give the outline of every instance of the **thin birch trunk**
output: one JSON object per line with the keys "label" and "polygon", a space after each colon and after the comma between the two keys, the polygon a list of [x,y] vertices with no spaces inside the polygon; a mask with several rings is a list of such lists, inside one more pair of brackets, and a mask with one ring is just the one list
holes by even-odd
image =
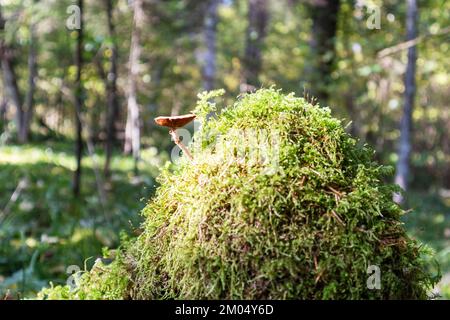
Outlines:
{"label": "thin birch trunk", "polygon": [[137,100],[137,84],[139,72],[139,61],[141,53],[140,37],[144,19],[143,6],[143,0],[134,0],[133,8],[134,6],[133,26],[131,38],[131,43],[129,61],[129,71],[127,96],[127,119],[125,135],[125,141],[124,152],[128,154],[132,152],[135,163],[135,171],[137,174],[138,168],[138,163],[140,155],[140,123],[139,106]]}
{"label": "thin birch trunk", "polygon": [[[399,185],[403,189],[407,191],[410,173],[410,158],[412,146],[411,138],[412,132],[412,117],[416,87],[415,79],[417,55],[416,46],[413,46],[408,49],[408,58],[405,77],[404,79],[405,89],[403,114],[400,125],[400,137],[398,147],[398,160],[396,170],[395,183]],[[417,27],[418,13],[417,0],[407,0],[407,6],[406,29],[407,33],[406,40],[411,40],[417,38]],[[399,194],[394,195],[394,200],[398,203],[402,203],[404,198]]]}
{"label": "thin birch trunk", "polygon": [[215,89],[216,67],[216,47],[217,29],[218,17],[217,10],[220,0],[209,0],[207,5],[204,23],[204,38],[206,49],[204,60],[203,71],[203,86],[205,90],[209,91]]}

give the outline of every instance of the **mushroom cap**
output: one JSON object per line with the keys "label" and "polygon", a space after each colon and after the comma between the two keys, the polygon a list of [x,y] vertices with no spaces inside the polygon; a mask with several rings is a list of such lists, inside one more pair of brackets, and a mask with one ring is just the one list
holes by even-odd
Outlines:
{"label": "mushroom cap", "polygon": [[173,128],[178,128],[182,127],[195,119],[197,117],[193,114],[185,114],[187,115],[173,116],[161,116],[154,119],[157,124],[159,125],[168,127]]}

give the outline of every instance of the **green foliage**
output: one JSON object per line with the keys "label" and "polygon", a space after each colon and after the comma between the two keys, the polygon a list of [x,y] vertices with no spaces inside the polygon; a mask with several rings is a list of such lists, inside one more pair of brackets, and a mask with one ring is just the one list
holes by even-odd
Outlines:
{"label": "green foliage", "polygon": [[[121,239],[122,243],[120,249],[112,251],[105,249],[103,253],[103,259],[98,258],[90,271],[80,271],[74,274],[73,279],[72,287],[68,284],[63,286],[61,285],[55,286],[51,282],[49,288],[43,288],[37,295],[37,299],[55,300],[76,299],[87,300],[108,299],[112,299],[116,300],[124,298],[124,294],[129,288],[130,281],[129,274],[125,265],[122,252],[125,252],[129,242],[128,237],[123,233]],[[113,259],[112,263],[106,264],[102,260],[107,261]]]}
{"label": "green foliage", "polygon": [[55,287],[52,283],[50,288],[45,288],[40,291],[37,296],[37,299],[57,300],[76,299],[87,300],[110,299],[118,300],[123,298],[123,293],[126,292],[129,281],[129,276],[121,261],[119,256],[112,264],[105,266],[99,258],[92,268],[90,272],[85,272],[79,275],[79,277],[76,282],[77,287],[73,289],[68,285]]}
{"label": "green foliage", "polygon": [[430,261],[430,270],[435,273],[442,271],[443,275],[442,279],[436,288],[436,292],[443,298],[450,299],[450,275],[447,273],[450,268],[450,215],[448,214],[450,206],[450,198],[442,195],[431,195],[411,190],[407,205],[413,211],[409,214],[404,216],[405,225],[412,236],[420,241],[425,243],[435,251],[434,256],[439,265]]}
{"label": "green foliage", "polygon": [[[159,177],[161,185],[142,213],[145,218],[142,235],[127,245],[111,265],[101,265],[84,274],[79,287],[68,296],[66,288],[44,289],[40,298],[207,299],[380,299],[424,299],[436,281],[427,271],[425,261],[427,249],[407,236],[400,218],[404,212],[392,200],[392,192],[397,189],[383,183],[382,178],[389,170],[373,161],[373,151],[366,146],[360,147],[345,131],[339,120],[332,117],[329,109],[311,105],[292,94],[285,95],[274,89],[264,89],[242,96],[234,105],[224,109],[217,119],[210,119],[196,134],[192,162],[185,159],[172,169],[166,168]],[[378,265],[381,270],[381,290],[369,290],[366,285],[368,265]],[[279,137],[263,157],[255,157],[254,150],[262,151],[263,139],[255,139],[254,132],[270,132]]]}
{"label": "green foliage", "polygon": [[220,89],[209,92],[206,91],[198,94],[198,101],[196,106],[192,113],[195,114],[200,121],[205,122],[208,115],[217,111],[216,103],[212,102],[212,99],[222,96],[226,93],[223,89]]}
{"label": "green foliage", "polygon": [[[96,150],[92,157],[88,156],[83,160],[83,191],[81,199],[73,199],[71,192],[71,181],[75,164],[71,140],[58,142],[49,142],[17,146],[0,146],[0,298],[8,292],[13,297],[30,298],[51,280],[56,285],[65,283],[69,275],[65,272],[70,265],[82,266],[87,258],[87,266],[91,268],[95,259],[89,258],[98,256],[103,247],[116,248],[120,240],[118,236],[121,230],[127,233],[133,233],[141,221],[138,213],[146,204],[139,200],[151,196],[155,182],[152,177],[157,175],[160,162],[151,148],[143,150],[140,170],[143,176],[138,179],[132,176],[133,162],[131,158],[117,154],[112,162],[112,181],[106,186],[104,204],[98,192],[94,169],[101,170],[105,158],[101,151]],[[23,186],[16,193],[16,198],[10,199],[19,185]]]}

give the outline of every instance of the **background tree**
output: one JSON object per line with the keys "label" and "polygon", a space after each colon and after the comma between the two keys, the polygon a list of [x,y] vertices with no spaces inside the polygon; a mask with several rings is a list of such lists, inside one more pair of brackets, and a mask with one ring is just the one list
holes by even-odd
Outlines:
{"label": "background tree", "polygon": [[203,72],[203,78],[204,86],[205,90],[212,90],[216,87],[214,86],[216,74],[216,37],[218,18],[218,14],[217,10],[221,0],[208,0],[206,5],[206,9],[204,23],[204,40],[206,48],[205,52]]}
{"label": "background tree", "polygon": [[327,101],[329,95],[329,91],[328,87],[331,82],[331,74],[335,60],[335,48],[337,29],[338,14],[340,5],[340,0],[309,0],[308,2],[312,23],[310,45],[312,55],[310,56],[311,61],[310,68],[307,72],[309,74],[311,81],[310,87],[313,95],[317,97],[320,101]]}
{"label": "background tree", "polygon": [[242,83],[243,87],[240,91],[246,91],[252,88],[258,87],[260,83],[258,78],[262,67],[262,46],[267,33],[267,29],[269,17],[268,8],[268,0],[248,0],[248,26],[246,32],[246,44],[245,53],[243,61],[243,76]]}
{"label": "background tree", "polygon": [[28,65],[28,86],[24,102],[24,109],[23,124],[19,133],[19,140],[25,142],[29,140],[31,120],[32,120],[34,104],[34,98],[36,85],[37,71],[37,53],[36,24],[34,14],[34,5],[39,1],[33,0],[33,4],[31,12],[30,20],[29,33],[29,42]]}
{"label": "background tree", "polygon": [[137,100],[137,84],[139,73],[139,61],[141,53],[141,48],[140,39],[144,21],[143,2],[142,0],[134,0],[133,5],[133,25],[132,29],[128,69],[129,67],[127,94],[127,116],[125,136],[125,142],[124,149],[125,153],[132,153],[134,158],[135,164],[134,169],[136,173],[138,169],[138,163],[140,155],[140,121],[139,106]]}
{"label": "background tree", "polygon": [[[408,57],[404,82],[405,89],[403,114],[400,125],[400,137],[398,145],[398,160],[396,169],[395,182],[405,190],[407,190],[410,171],[409,167],[412,144],[411,138],[412,124],[412,117],[416,87],[415,81],[416,73],[416,63],[417,57],[416,46],[414,45],[408,49]],[[407,0],[406,31],[406,40],[411,41],[417,37],[417,31],[418,9],[416,0]],[[398,202],[403,202],[402,196],[397,194],[394,198]]]}
{"label": "background tree", "polygon": [[82,74],[83,62],[83,16],[84,4],[83,0],[78,0],[78,6],[80,10],[80,26],[77,32],[77,38],[75,56],[76,73],[75,94],[75,112],[76,134],[75,146],[76,164],[76,168],[73,179],[73,192],[76,198],[80,193],[80,189],[82,169],[83,143],[82,131],[83,129],[82,122],[83,102],[84,104]]}
{"label": "background tree", "polygon": [[6,41],[5,36],[5,29],[6,21],[2,13],[2,8],[0,4],[0,32],[1,36],[0,43],[0,51],[1,67],[4,80],[5,90],[8,95],[9,101],[13,106],[16,114],[15,119],[19,142],[25,142],[23,138],[25,114],[23,109],[22,98],[18,85],[14,62],[14,52],[13,50]]}
{"label": "background tree", "polygon": [[117,119],[119,110],[119,105],[117,87],[118,68],[117,67],[118,54],[117,41],[117,37],[115,29],[115,24],[113,20],[113,6],[114,0],[105,0],[108,30],[108,36],[110,44],[110,56],[109,63],[110,67],[105,78],[107,94],[107,102],[106,131],[106,156],[104,168],[104,174],[108,179],[110,175],[110,165],[113,148],[114,143],[116,139],[116,132],[115,123]]}
{"label": "background tree", "polygon": [[36,57],[37,57],[36,23],[36,19],[33,14],[35,5],[38,1],[33,0],[32,4],[28,11],[24,10],[22,12],[28,16],[28,54],[27,87],[22,91],[18,84],[17,67],[17,60],[15,56],[17,52],[14,48],[10,47],[6,40],[5,26],[6,22],[3,17],[1,11],[1,4],[0,7],[0,32],[2,35],[0,46],[0,55],[1,63],[4,75],[4,80],[8,95],[16,111],[16,122],[17,138],[20,143],[28,142],[29,138],[31,121],[33,113],[35,86],[35,82],[37,75]]}

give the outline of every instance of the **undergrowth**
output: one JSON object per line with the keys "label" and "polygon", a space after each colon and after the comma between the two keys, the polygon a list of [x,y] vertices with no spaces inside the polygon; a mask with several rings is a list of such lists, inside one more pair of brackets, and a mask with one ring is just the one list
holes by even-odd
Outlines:
{"label": "undergrowth", "polygon": [[[38,297],[47,299],[337,299],[425,299],[436,281],[427,271],[425,261],[429,253],[425,247],[408,237],[400,220],[404,211],[391,200],[396,187],[383,183],[383,176],[393,173],[391,169],[374,163],[372,150],[366,146],[358,146],[353,138],[347,134],[340,121],[332,117],[328,108],[314,106],[292,94],[286,95],[275,89],[261,89],[254,93],[241,96],[234,105],[223,109],[216,118],[205,120],[214,108],[213,98],[220,93],[202,94],[195,112],[203,124],[190,145],[194,160],[182,158],[178,163],[166,166],[159,178],[160,186],[155,196],[141,213],[145,219],[142,233],[137,239],[126,241],[109,266],[99,260],[91,271],[83,273],[77,287],[72,290],[60,286],[44,289]],[[380,289],[368,289],[368,268],[371,264],[380,267]]]}

